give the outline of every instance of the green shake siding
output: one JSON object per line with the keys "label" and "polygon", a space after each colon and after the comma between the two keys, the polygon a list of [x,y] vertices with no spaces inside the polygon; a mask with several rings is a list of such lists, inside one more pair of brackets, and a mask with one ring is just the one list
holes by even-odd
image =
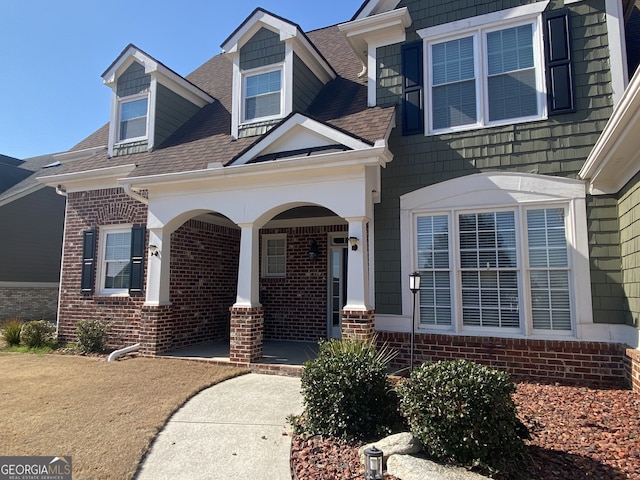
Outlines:
{"label": "green shake siding", "polygon": [[625,319],[627,324],[640,327],[640,172],[620,192],[618,207],[620,227],[622,271],[624,290],[628,305],[628,311]]}
{"label": "green shake siding", "polygon": [[279,40],[279,35],[265,28],[261,28],[240,50],[240,66],[241,70],[247,70],[266,66],[283,62],[285,57],[285,44]]}
{"label": "green shake siding", "polygon": [[160,84],[158,83],[156,103],[155,132],[154,144],[156,148],[199,110],[199,107],[192,103]]}
{"label": "green shake siding", "polygon": [[[382,314],[401,314],[402,279],[400,271],[401,259],[399,213],[399,196],[426,186],[465,175],[490,171],[507,171],[544,174],[575,178],[612,112],[610,74],[605,60],[608,56],[604,0],[598,0],[586,5],[582,3],[570,4],[577,113],[553,116],[547,120],[475,130],[451,134],[402,136],[400,127],[395,128],[390,139],[390,147],[395,159],[382,171],[382,199],[375,207],[376,263],[376,311]],[[438,0],[428,2],[403,0],[399,5],[409,9],[414,24],[407,30],[407,43],[419,39],[416,30],[533,2],[511,1],[497,2],[493,1],[477,2]],[[398,109],[397,118],[401,118],[402,71],[400,43],[377,49],[378,76],[377,101],[379,105],[396,104]],[[592,210],[605,207],[591,205]],[[600,320],[612,321],[603,315]]]}

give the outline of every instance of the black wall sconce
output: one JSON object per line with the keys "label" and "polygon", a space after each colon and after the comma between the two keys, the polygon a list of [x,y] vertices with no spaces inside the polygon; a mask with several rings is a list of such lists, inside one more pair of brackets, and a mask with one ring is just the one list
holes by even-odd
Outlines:
{"label": "black wall sconce", "polygon": [[355,251],[358,249],[358,245],[359,239],[356,237],[350,237],[348,239],[349,245],[350,245],[352,250]]}
{"label": "black wall sconce", "polygon": [[151,243],[148,247],[148,249],[150,256],[158,256],[159,254],[159,250],[157,246],[155,245],[151,245]]}
{"label": "black wall sconce", "polygon": [[309,258],[313,260],[317,259],[319,255],[319,246],[316,241],[315,238],[312,242],[308,251]]}

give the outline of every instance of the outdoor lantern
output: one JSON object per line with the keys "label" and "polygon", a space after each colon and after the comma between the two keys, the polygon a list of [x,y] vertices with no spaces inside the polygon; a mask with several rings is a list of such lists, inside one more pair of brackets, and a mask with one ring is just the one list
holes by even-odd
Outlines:
{"label": "outdoor lantern", "polygon": [[409,287],[412,293],[414,294],[418,292],[420,288],[420,275],[419,273],[414,271],[413,273],[409,275],[410,278],[409,283]]}
{"label": "outdoor lantern", "polygon": [[358,243],[359,239],[356,237],[352,236],[348,238],[349,245],[350,245],[352,250],[355,251],[358,249]]}
{"label": "outdoor lantern", "polygon": [[149,254],[152,256],[158,256],[159,252],[158,248],[156,245],[150,244],[148,247]]}
{"label": "outdoor lantern", "polygon": [[308,254],[310,258],[314,260],[318,257],[319,253],[319,247],[315,239],[314,239],[309,249]]}
{"label": "outdoor lantern", "polygon": [[364,450],[365,462],[365,480],[383,480],[383,451],[379,450],[374,446]]}
{"label": "outdoor lantern", "polygon": [[410,371],[412,372],[414,360],[415,327],[416,294],[420,288],[420,275],[416,270],[410,274],[409,287],[413,295],[412,316],[411,330],[410,347]]}

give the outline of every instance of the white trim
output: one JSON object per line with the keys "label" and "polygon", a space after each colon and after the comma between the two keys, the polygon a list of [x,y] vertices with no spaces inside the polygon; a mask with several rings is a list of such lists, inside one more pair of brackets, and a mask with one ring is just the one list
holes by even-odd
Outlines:
{"label": "white trim", "polygon": [[[250,124],[282,118],[286,115],[285,97],[288,96],[285,92],[286,86],[292,83],[287,77],[285,73],[285,62],[274,64],[248,70],[241,71],[241,105],[240,118],[241,122],[239,127],[249,126]],[[280,110],[278,114],[248,119],[245,118],[246,104],[246,84],[248,78],[271,73],[277,71],[280,73]],[[292,101],[289,98],[289,103]],[[288,95],[290,97],[293,95]]]}
{"label": "white trim", "polygon": [[64,186],[67,192],[73,192],[105,188],[117,188],[122,186],[118,184],[118,179],[126,176],[136,169],[136,164],[128,164],[119,166],[102,168],[70,173],[63,173],[56,175],[42,176],[36,178],[39,182],[51,187],[60,187]]}
{"label": "white trim", "polygon": [[127,233],[131,235],[132,224],[121,224],[117,225],[107,225],[99,226],[98,233],[98,250],[96,276],[96,296],[129,296],[129,288],[105,288],[106,262],[105,258],[106,252],[106,242],[109,234]]}
{"label": "white trim", "polygon": [[632,79],[627,89],[616,107],[578,175],[582,179],[589,181],[589,192],[595,195],[616,193],[640,170],[640,150],[637,143],[637,129],[640,124],[640,70],[638,70]]}
{"label": "white trim", "polygon": [[614,108],[618,105],[628,83],[628,72],[624,22],[624,12],[621,0],[605,0],[607,32],[609,51],[609,63],[611,75],[611,79],[612,95]]}
{"label": "white trim", "polygon": [[54,154],[53,157],[55,160],[59,161],[64,164],[80,160],[86,160],[102,152],[107,149],[107,145],[102,145],[104,146],[93,147],[85,149],[65,152]]}
{"label": "white trim", "polygon": [[[263,278],[285,278],[287,269],[287,233],[279,233],[277,234],[261,234],[262,249],[261,276]],[[268,249],[269,241],[283,240],[284,255],[276,255],[276,257],[284,256],[284,272],[268,272],[268,259],[275,255],[268,255]]]}
{"label": "white trim", "polygon": [[[580,338],[584,326],[592,324],[591,292],[586,214],[585,185],[580,181],[540,175],[501,173],[475,174],[443,182],[411,192],[400,197],[401,250],[412,254],[401,257],[401,277],[404,281],[416,267],[415,220],[417,216],[447,213],[449,220],[449,242],[452,279],[452,326],[448,328],[419,327],[424,332],[500,336],[519,338]],[[516,225],[517,265],[520,298],[521,324],[516,331],[462,328],[461,303],[457,259],[459,230],[453,226],[460,213],[487,211],[507,210],[514,211]],[[523,216],[528,209],[553,207],[565,207],[565,235],[567,243],[568,267],[570,274],[572,331],[536,331],[532,329],[532,319],[529,301],[528,278],[528,260],[524,257],[527,246],[526,220]],[[402,288],[402,310],[405,316],[411,312],[411,296],[407,289]]]}
{"label": "white trim", "polygon": [[[327,125],[307,117],[301,113],[296,113],[275,129],[271,130],[268,135],[260,139],[257,143],[235,160],[232,166],[237,166],[245,164],[254,158],[260,155],[279,140],[285,138],[289,132],[297,126],[326,138],[330,141],[344,145],[353,150],[361,150],[375,148],[362,141],[333,128]],[[209,164],[209,168],[216,168],[217,164]]]}
{"label": "white trim", "polygon": [[434,40],[441,36],[447,36],[455,32],[455,36],[459,36],[459,31],[465,30],[476,29],[491,24],[505,22],[512,20],[518,21],[533,18],[541,14],[547,7],[549,0],[543,1],[486,14],[418,30],[416,32],[421,38],[425,39]]}
{"label": "white trim", "polygon": [[[122,97],[118,97],[117,104],[116,133],[116,137],[114,137],[114,146],[117,147],[140,141],[148,140],[150,137],[150,114],[151,96],[148,91],[147,93],[138,94]],[[147,101],[147,107],[145,117],[145,135],[136,137],[130,137],[123,139],[120,138],[122,117],[122,107],[126,104],[140,101],[146,99]]]}
{"label": "white trim", "polygon": [[[542,120],[547,119],[547,111],[542,23],[538,12],[533,8],[537,4],[519,7],[489,14],[458,22],[442,25],[421,30],[424,41],[424,52],[425,104],[431,106],[425,109],[425,135],[433,135],[463,131]],[[488,55],[486,38],[489,33],[516,27],[531,24],[532,36],[537,113],[529,116],[503,119],[491,121],[488,116],[490,107],[488,87]],[[476,119],[474,123],[436,129],[433,126],[433,110],[431,101],[433,86],[433,69],[431,63],[431,50],[434,45],[454,40],[472,37],[474,53],[474,80],[476,99]],[[476,19],[486,19],[481,22]]]}

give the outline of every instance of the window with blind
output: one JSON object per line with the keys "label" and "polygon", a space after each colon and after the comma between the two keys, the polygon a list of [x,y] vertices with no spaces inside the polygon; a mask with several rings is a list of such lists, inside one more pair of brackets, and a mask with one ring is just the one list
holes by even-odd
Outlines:
{"label": "window with blind", "polygon": [[539,52],[542,44],[541,36],[538,32],[537,19],[522,24],[504,28],[494,25],[469,31],[457,37],[434,40],[427,39],[427,64],[429,84],[429,133],[438,133],[492,125],[532,120],[543,116],[543,79],[544,70]]}
{"label": "window with blind", "polygon": [[121,142],[147,138],[148,99],[147,95],[143,97],[133,100],[121,101],[119,107],[119,126],[118,141]]}
{"label": "window with blind", "polygon": [[[529,322],[529,331],[570,332],[572,328],[570,271],[565,230],[565,207],[523,208],[483,212],[453,211],[446,214],[416,216],[416,249],[417,269],[421,275],[421,286],[419,294],[419,325],[427,327],[453,326],[454,319],[458,318],[457,330],[518,332],[524,330],[524,322]],[[519,232],[527,232],[523,239]]]}
{"label": "window with blind", "polygon": [[280,69],[272,71],[245,76],[244,83],[244,98],[243,121],[248,122],[280,116],[282,110],[281,106],[282,98],[282,71]]}

